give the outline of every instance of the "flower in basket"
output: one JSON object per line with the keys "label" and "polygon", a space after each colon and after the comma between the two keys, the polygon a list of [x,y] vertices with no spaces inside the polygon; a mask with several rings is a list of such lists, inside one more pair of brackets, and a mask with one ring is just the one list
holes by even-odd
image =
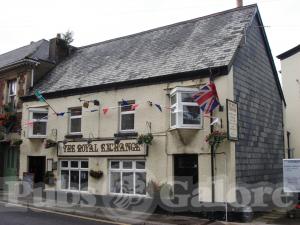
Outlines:
{"label": "flower in basket", "polygon": [[50,139],[46,139],[45,142],[45,148],[47,149],[48,148],[55,147],[57,144],[58,143]]}
{"label": "flower in basket", "polygon": [[100,179],[103,175],[103,172],[99,170],[100,171],[90,170],[89,172],[90,176],[96,179]]}
{"label": "flower in basket", "polygon": [[207,136],[206,137],[206,141],[209,145],[213,146],[217,149],[222,142],[227,138],[227,133],[223,131],[219,131],[217,130],[215,131],[214,131]]}
{"label": "flower in basket", "polygon": [[143,134],[138,136],[137,140],[138,144],[143,144],[150,145],[152,144],[153,136],[151,133],[147,133],[149,134],[143,135]]}

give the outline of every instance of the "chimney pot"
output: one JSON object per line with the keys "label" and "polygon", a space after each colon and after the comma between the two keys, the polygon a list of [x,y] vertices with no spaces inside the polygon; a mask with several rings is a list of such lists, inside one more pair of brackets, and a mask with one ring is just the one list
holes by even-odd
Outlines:
{"label": "chimney pot", "polygon": [[237,6],[238,7],[242,7],[243,5],[243,0],[236,0]]}
{"label": "chimney pot", "polygon": [[57,39],[61,39],[61,34],[59,33],[57,33]]}

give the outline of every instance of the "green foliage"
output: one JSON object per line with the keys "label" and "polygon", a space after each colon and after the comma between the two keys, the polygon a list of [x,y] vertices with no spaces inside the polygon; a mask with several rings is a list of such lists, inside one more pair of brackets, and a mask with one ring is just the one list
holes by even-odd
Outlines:
{"label": "green foliage", "polygon": [[206,137],[206,142],[210,145],[215,147],[216,150],[222,142],[226,140],[227,137],[227,133],[223,131],[216,131],[218,130],[214,131],[207,136]]}
{"label": "green foliage", "polygon": [[143,135],[143,134],[138,136],[137,140],[138,144],[142,144],[151,145],[153,140],[153,135],[151,133],[147,133],[149,134]]}
{"label": "green foliage", "polygon": [[66,32],[62,34],[62,39],[65,40],[68,45],[69,45],[74,41],[73,37],[74,35],[73,31],[68,30],[67,32],[66,30]]}

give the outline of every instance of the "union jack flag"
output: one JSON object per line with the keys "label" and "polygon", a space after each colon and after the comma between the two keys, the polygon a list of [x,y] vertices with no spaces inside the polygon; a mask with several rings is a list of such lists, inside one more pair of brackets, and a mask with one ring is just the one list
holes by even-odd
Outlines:
{"label": "union jack flag", "polygon": [[194,94],[193,97],[194,101],[196,101],[199,106],[204,113],[207,114],[211,112],[220,104],[219,101],[217,92],[215,84],[212,82],[210,82],[210,83],[201,88],[198,93]]}

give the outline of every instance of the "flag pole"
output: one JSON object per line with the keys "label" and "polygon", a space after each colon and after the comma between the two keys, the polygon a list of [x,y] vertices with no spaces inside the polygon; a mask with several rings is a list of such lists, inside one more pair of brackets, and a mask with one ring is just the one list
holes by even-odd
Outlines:
{"label": "flag pole", "polygon": [[[214,162],[215,155],[214,154],[214,147],[216,146],[212,145],[211,146],[211,179],[212,185],[211,183],[212,187],[211,185],[212,191],[212,203],[216,202],[215,201],[215,181]],[[211,110],[210,115],[210,124],[212,124],[213,120],[213,113]],[[210,70],[210,77],[209,81],[211,82],[213,81],[211,68]],[[214,129],[213,125],[210,125],[210,132],[213,133]]]}

